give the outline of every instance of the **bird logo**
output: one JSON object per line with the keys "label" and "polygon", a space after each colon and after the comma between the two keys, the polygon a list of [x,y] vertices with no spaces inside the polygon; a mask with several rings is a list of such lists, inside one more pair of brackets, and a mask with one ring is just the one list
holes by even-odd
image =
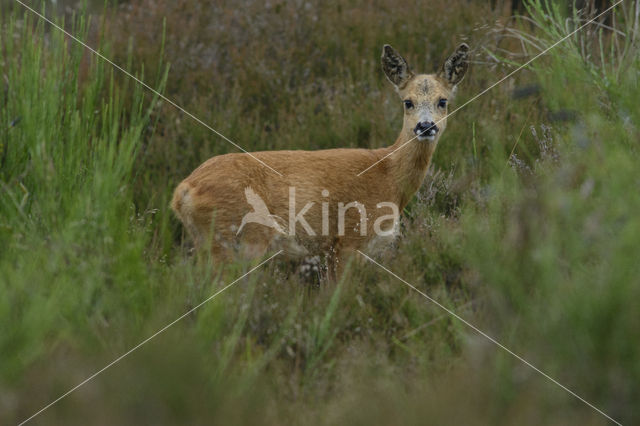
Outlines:
{"label": "bird logo", "polygon": [[248,204],[253,207],[253,211],[245,214],[237,231],[236,235],[239,235],[245,225],[249,223],[257,223],[274,229],[281,234],[286,234],[284,228],[280,225],[276,219],[283,220],[279,217],[271,214],[262,198],[250,187],[245,187],[245,194]]}

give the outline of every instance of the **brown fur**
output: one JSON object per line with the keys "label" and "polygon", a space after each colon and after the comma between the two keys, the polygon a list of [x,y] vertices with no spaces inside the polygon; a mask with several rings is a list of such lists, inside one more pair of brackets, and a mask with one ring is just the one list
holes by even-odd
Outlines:
{"label": "brown fur", "polygon": [[[439,74],[413,74],[403,58],[389,46],[385,45],[382,59],[383,69],[403,100],[411,99],[415,107],[405,111],[403,127],[394,145],[378,149],[336,149],[313,151],[268,151],[251,153],[283,175],[279,176],[247,154],[235,153],[213,157],[201,165],[176,187],[171,206],[198,247],[211,240],[212,254],[218,259],[230,259],[237,255],[246,258],[260,257],[271,249],[281,249],[292,255],[328,253],[333,261],[332,269],[339,270],[345,256],[357,249],[365,249],[376,237],[373,227],[376,218],[390,213],[390,208],[378,209],[377,204],[381,202],[393,202],[402,210],[420,187],[439,138],[446,127],[446,119],[438,123],[440,130],[433,141],[413,141],[360,176],[358,174],[415,136],[413,130],[421,116],[429,110],[434,122],[446,117],[446,108],[438,108],[437,103],[440,98],[451,99],[454,89],[466,70],[466,54],[468,47],[464,44],[447,60]],[[245,197],[245,190],[248,186],[261,197],[270,213],[278,217],[288,228],[289,214],[289,187],[296,187],[296,215],[308,201],[315,203],[303,217],[318,235],[310,236],[299,223],[294,237],[260,224],[248,223],[237,236],[237,230],[244,215],[252,210]],[[341,236],[337,233],[338,203],[349,203],[354,201],[364,204],[368,217],[366,235],[361,235],[360,216],[356,208],[348,209],[345,214],[345,233]],[[329,202],[329,234],[323,236],[321,206],[323,202]],[[322,190],[329,190],[329,196],[322,196]]]}

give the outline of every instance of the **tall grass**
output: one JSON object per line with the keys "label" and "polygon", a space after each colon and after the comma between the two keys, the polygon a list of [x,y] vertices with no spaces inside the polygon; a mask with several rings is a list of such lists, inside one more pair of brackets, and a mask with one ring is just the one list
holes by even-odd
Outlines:
{"label": "tall grass", "polygon": [[[632,32],[633,22],[622,18],[615,23],[626,33],[625,37],[601,29],[577,34],[534,67],[546,104],[576,113],[575,121],[551,130],[533,129],[526,170],[514,164],[514,170],[494,177],[489,183],[492,195],[481,209],[472,205],[461,215],[467,232],[465,257],[484,279],[489,288],[504,333],[518,337],[512,341],[527,344],[529,357],[544,362],[552,375],[601,401],[614,417],[629,421],[639,415],[631,408],[637,397],[639,345],[631,342],[640,324],[634,301],[640,294],[637,259],[640,237],[638,222],[631,213],[640,207],[637,170],[639,133],[637,126],[639,109],[628,106],[640,93],[636,77],[640,68],[637,39]],[[580,19],[565,21],[557,8],[536,1],[529,3],[528,10],[538,29],[537,41],[542,48],[583,23]],[[626,9],[628,15],[640,6],[637,2]],[[605,47],[608,55],[600,56]]]}
{"label": "tall grass", "polygon": [[[144,274],[144,247],[149,241],[147,229],[136,222],[130,182],[135,173],[135,159],[144,133],[151,128],[150,114],[156,101],[145,97],[140,88],[126,81],[118,85],[112,71],[71,43],[59,32],[45,33],[42,22],[35,22],[27,15],[4,18],[1,37],[4,90],[2,98],[3,148],[0,237],[2,242],[2,316],[7,322],[6,332],[2,333],[3,374],[11,375],[22,371],[48,347],[55,345],[67,334],[75,334],[77,326],[109,317],[125,305],[143,312],[150,308],[150,297],[136,285]],[[81,17],[75,20],[71,30],[86,37],[88,23]],[[81,82],[79,74],[83,66],[92,77]],[[119,291],[107,292],[108,287]]]}
{"label": "tall grass", "polygon": [[[378,259],[387,267],[491,335],[619,421],[637,424],[640,375],[637,337],[640,325],[635,302],[640,295],[637,255],[640,250],[638,159],[638,1],[620,7],[609,28],[600,25],[577,35],[452,117],[436,154],[435,167],[405,214],[402,239]],[[230,148],[50,27],[15,9],[0,17],[0,163],[0,422],[12,424],[24,419],[244,273],[246,264],[212,265],[206,256],[192,256],[166,206],[173,186],[205,158]],[[317,284],[300,273],[297,265],[278,260],[250,275],[34,419],[47,424],[223,423],[228,424],[399,424],[604,424],[607,419],[476,334],[377,267],[355,259],[339,285]],[[390,41],[420,71],[433,71],[461,38],[476,48],[471,73],[460,86],[459,105],[515,67],[518,55],[497,62],[495,58],[525,46],[525,56],[537,53],[584,22],[585,17],[551,2],[529,1],[526,18],[512,20],[499,9],[460,0],[448,4],[411,2],[401,9],[393,1],[260,4],[184,1],[129,2],[108,10],[100,25],[90,25],[84,14],[67,18],[67,28],[245,147],[259,149],[380,146],[392,143],[400,124],[402,107],[377,66],[380,44]],[[512,98],[513,88],[534,84],[539,88],[531,97]]]}

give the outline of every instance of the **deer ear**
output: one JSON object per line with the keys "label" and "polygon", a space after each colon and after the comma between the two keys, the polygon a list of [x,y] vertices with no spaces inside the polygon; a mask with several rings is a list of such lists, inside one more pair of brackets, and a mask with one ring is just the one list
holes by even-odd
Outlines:
{"label": "deer ear", "polygon": [[454,53],[444,62],[442,69],[438,74],[441,77],[448,82],[451,86],[455,86],[462,80],[468,69],[468,58],[469,46],[465,43],[461,43]]}
{"label": "deer ear", "polygon": [[404,58],[387,43],[383,47],[381,60],[382,64],[382,68],[389,81],[398,89],[402,89],[413,76],[408,64]]}

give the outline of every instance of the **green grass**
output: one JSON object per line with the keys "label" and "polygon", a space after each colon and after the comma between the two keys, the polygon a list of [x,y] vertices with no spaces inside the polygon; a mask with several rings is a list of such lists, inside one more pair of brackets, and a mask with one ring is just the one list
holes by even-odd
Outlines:
{"label": "green grass", "polygon": [[[639,115],[637,2],[624,2],[610,23],[624,38],[601,26],[579,33],[451,118],[425,183],[406,211],[401,240],[377,260],[487,333],[623,424],[639,422],[640,334],[640,263],[640,183],[638,176]],[[174,186],[203,160],[233,148],[79,46],[17,7],[0,8],[0,309],[0,423],[15,425],[249,270],[249,264],[212,265],[207,256],[193,255],[167,205]],[[606,419],[372,264],[354,259],[345,278],[335,286],[302,277],[295,264],[277,260],[246,277],[33,420],[45,424],[285,424],[606,424]],[[475,50],[471,72],[461,85],[454,109],[527,59],[504,53],[526,46],[531,56],[578,26],[576,14],[553,3],[530,1],[526,19],[511,20],[499,10],[462,0],[444,5],[412,2],[399,10],[392,1],[249,5],[241,12],[232,1],[208,8],[196,1],[148,1],[106,8],[102,17],[67,16],[65,27],[247,149],[319,149],[340,146],[378,147],[392,143],[401,125],[401,104],[379,70],[380,45],[389,41],[420,71],[433,71],[463,37]],[[540,91],[523,99],[512,98],[512,89],[536,83]]]}

